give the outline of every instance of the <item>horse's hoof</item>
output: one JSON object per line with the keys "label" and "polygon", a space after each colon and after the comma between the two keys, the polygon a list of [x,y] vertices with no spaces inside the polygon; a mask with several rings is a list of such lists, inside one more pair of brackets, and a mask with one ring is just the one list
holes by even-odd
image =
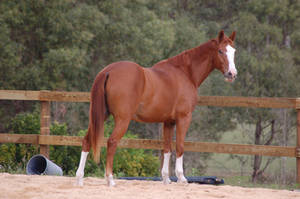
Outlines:
{"label": "horse's hoof", "polygon": [[80,169],[78,169],[76,173],[76,180],[75,185],[78,186],[83,186],[83,182],[84,172]]}
{"label": "horse's hoof", "polygon": [[163,184],[168,185],[166,184],[171,184],[171,181],[169,177],[165,177],[167,178],[163,178]]}
{"label": "horse's hoof", "polygon": [[75,186],[83,186],[83,178],[77,178],[75,184]]}
{"label": "horse's hoof", "polygon": [[113,175],[108,175],[110,176],[106,176],[107,184],[109,187],[114,187],[116,184],[113,179]]}
{"label": "horse's hoof", "polygon": [[169,177],[169,173],[162,172],[162,178],[163,184],[166,184],[164,185],[169,184],[171,183],[171,181]]}
{"label": "horse's hoof", "polygon": [[113,180],[109,182],[108,183],[109,188],[110,187],[114,187],[116,184]]}
{"label": "horse's hoof", "polygon": [[187,179],[183,176],[179,177],[178,178],[177,183],[183,184],[187,184],[188,183]]}
{"label": "horse's hoof", "polygon": [[181,172],[176,172],[176,175],[178,179],[177,178],[177,183],[185,184],[189,183],[188,182],[183,173]]}

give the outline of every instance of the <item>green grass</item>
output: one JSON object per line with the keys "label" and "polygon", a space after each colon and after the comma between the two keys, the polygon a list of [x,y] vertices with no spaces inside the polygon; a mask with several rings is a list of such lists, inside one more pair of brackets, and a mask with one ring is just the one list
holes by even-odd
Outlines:
{"label": "green grass", "polygon": [[[280,177],[282,161],[283,161],[281,157],[277,157],[269,166],[265,172],[265,176],[267,177],[267,183],[257,183],[255,184],[251,182],[251,175],[253,171],[252,165],[253,163],[253,156],[249,155],[241,155],[232,157],[228,154],[217,154],[216,152],[208,162],[208,167],[206,171],[205,175],[212,175],[217,176],[224,179],[226,185],[238,186],[247,187],[255,187],[277,189],[288,189],[286,190],[300,189],[300,185],[295,184],[296,166],[296,158],[285,158],[286,166],[286,171],[287,185],[283,185],[281,182]],[[252,143],[251,139],[251,134],[253,134],[254,126],[239,126],[236,130],[225,132],[221,138],[220,143],[227,143],[248,144]],[[263,157],[262,168],[266,162],[269,157]],[[290,139],[289,145],[293,147],[294,139]],[[244,159],[246,164],[242,165],[240,160]],[[247,132],[250,135],[246,135]]]}

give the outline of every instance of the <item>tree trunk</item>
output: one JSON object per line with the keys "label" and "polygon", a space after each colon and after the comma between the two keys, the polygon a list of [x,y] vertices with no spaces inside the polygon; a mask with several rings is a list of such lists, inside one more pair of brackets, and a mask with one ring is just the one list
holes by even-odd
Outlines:
{"label": "tree trunk", "polygon": [[[287,131],[288,127],[287,120],[287,111],[285,108],[283,111],[282,109],[283,121],[283,126],[282,131],[283,135],[281,141],[281,146],[287,146]],[[282,157],[281,160],[281,180],[282,184],[286,184],[286,163],[287,159],[286,157]]]}
{"label": "tree trunk", "polygon": [[[274,159],[270,158],[269,158],[262,170],[261,168],[262,160],[262,156],[256,155],[254,157],[253,171],[252,176],[252,182],[255,183],[260,179],[262,179],[264,173],[267,168],[272,161]],[[259,118],[258,122],[256,123],[255,136],[255,145],[260,145],[262,141],[261,142],[261,137],[264,129],[269,126],[270,125],[268,125],[263,128],[261,119]],[[272,120],[270,123],[271,127],[270,136],[268,140],[264,143],[262,144],[266,145],[270,145],[271,144],[275,134],[275,120]]]}
{"label": "tree trunk", "polygon": [[[283,146],[287,146],[288,134],[288,129],[289,129],[287,117],[288,117],[287,109],[282,109],[280,112],[281,123],[282,127],[282,136],[280,141],[280,145]],[[285,157],[281,157],[280,162],[280,181],[282,184],[286,184],[286,164],[287,158]]]}
{"label": "tree trunk", "polygon": [[[255,155],[254,158],[253,170],[252,177],[252,182],[255,183],[257,179],[258,172],[261,164],[261,160],[262,160],[261,156]],[[255,142],[254,140],[255,145],[260,145],[260,139],[262,131],[261,119],[259,117],[259,119],[256,124],[255,135]]]}

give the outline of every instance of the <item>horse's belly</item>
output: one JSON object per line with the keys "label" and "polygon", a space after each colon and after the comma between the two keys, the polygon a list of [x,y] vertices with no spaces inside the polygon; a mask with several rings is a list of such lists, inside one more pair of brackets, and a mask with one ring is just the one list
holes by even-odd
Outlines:
{"label": "horse's belly", "polygon": [[168,121],[172,121],[175,120],[170,117],[159,116],[157,117],[153,117],[146,115],[138,114],[134,114],[132,119],[138,122],[156,123]]}
{"label": "horse's belly", "polygon": [[138,108],[136,112],[133,116],[133,120],[140,122],[161,122],[170,121],[175,119],[173,111],[171,107],[161,107],[150,105],[145,107],[145,105],[141,103]]}

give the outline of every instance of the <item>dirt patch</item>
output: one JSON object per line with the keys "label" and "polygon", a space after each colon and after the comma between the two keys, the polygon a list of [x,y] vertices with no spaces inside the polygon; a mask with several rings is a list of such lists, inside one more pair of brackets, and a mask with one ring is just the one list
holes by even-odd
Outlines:
{"label": "dirt patch", "polygon": [[75,177],[42,176],[14,175],[4,173],[0,173],[0,199],[16,199],[20,198],[25,199],[52,199],[56,198],[63,199],[88,199],[101,198],[124,199],[131,199],[135,198],[144,199],[162,199],[166,198],[171,199],[197,199],[201,198],[210,199],[224,198],[237,199],[300,199],[300,192],[284,190],[277,190],[257,188],[246,188],[230,186],[225,185],[221,186],[190,184],[185,185],[181,184],[173,183],[169,185],[164,185],[160,182],[148,181],[138,181],[116,180],[117,185],[111,188],[107,186],[105,180],[100,178],[88,177],[84,179],[84,186],[80,187],[74,186]]}

